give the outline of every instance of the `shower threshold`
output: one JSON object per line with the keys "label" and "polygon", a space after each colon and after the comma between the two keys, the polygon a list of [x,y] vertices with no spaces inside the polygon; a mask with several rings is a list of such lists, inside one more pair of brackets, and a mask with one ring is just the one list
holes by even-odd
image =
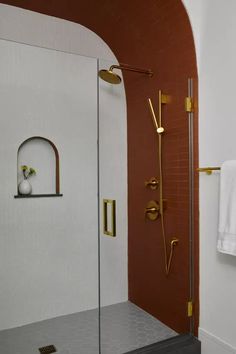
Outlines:
{"label": "shower threshold", "polygon": [[189,334],[181,334],[183,335],[178,335],[174,337],[154,344],[146,346],[143,348],[138,349],[131,351],[125,354],[167,354],[165,353],[172,354],[201,354],[201,344],[199,340],[193,336]]}
{"label": "shower threshold", "polygon": [[[99,354],[98,319],[98,309],[94,309],[72,314],[58,317],[34,323],[11,329],[0,331],[0,353],[9,354],[15,353],[20,354],[39,354],[38,348],[53,344],[57,350],[58,354]],[[101,354],[141,353],[150,354],[160,352],[151,350],[158,350],[153,346],[162,345],[169,340],[173,340],[170,344],[176,343],[177,333],[137,306],[129,301],[103,307],[101,309]],[[169,353],[169,351],[162,352],[159,353]],[[189,351],[189,353],[196,353]]]}

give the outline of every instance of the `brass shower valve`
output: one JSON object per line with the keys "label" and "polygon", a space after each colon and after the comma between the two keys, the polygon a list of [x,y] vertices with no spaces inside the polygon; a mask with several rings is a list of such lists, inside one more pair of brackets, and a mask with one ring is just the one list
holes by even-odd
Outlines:
{"label": "brass shower valve", "polygon": [[156,177],[151,177],[149,181],[145,181],[145,186],[151,188],[149,189],[156,190],[158,187],[159,183]]}
{"label": "brass shower valve", "polygon": [[145,216],[150,220],[155,221],[160,215],[160,207],[159,202],[152,200],[150,201],[149,201],[145,210]]}

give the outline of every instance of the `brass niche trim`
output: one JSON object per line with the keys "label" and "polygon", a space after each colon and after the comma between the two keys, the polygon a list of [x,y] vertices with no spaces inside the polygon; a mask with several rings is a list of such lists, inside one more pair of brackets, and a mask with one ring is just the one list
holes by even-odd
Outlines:
{"label": "brass niche trim", "polygon": [[39,139],[40,140],[45,141],[53,148],[55,155],[55,193],[56,195],[60,195],[60,173],[59,158],[59,154],[58,150],[56,146],[52,141],[47,138],[40,136],[34,136],[32,137],[31,137],[22,142],[19,147],[17,153],[17,157],[18,155],[20,150],[23,146],[24,145],[33,140]]}
{"label": "brass niche trim", "polygon": [[[116,236],[116,201],[114,200],[107,199],[103,199],[103,233],[106,235],[114,237]],[[111,228],[109,231],[108,220],[108,205],[110,205],[111,211],[110,216],[111,224]]]}

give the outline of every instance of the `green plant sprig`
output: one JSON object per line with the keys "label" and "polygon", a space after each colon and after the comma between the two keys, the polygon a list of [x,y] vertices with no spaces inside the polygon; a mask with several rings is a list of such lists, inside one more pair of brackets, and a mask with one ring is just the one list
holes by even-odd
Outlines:
{"label": "green plant sprig", "polygon": [[25,179],[27,179],[33,175],[37,174],[36,173],[36,170],[34,168],[30,167],[29,167],[26,165],[22,165],[21,168],[24,178]]}

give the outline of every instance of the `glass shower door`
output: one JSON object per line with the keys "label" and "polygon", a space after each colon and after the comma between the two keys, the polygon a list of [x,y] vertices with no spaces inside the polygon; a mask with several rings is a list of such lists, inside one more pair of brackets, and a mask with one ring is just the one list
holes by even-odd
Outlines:
{"label": "glass shower door", "polygon": [[[100,203],[100,219],[101,223],[100,232],[100,301],[101,308],[100,312],[101,354],[122,353],[125,348],[124,343],[124,337],[127,331],[126,316],[126,312],[128,297],[128,259],[127,255],[128,249],[127,226],[127,141],[126,100],[123,82],[119,85],[111,85],[99,79],[99,157]],[[115,62],[99,60],[99,69],[106,69]]]}
{"label": "glass shower door", "polygon": [[[0,129],[0,162],[1,166],[0,189],[0,280],[1,284],[0,297],[0,352],[6,354],[23,354],[59,352],[73,354],[99,354],[98,323],[98,242],[97,127],[97,59],[1,40],[0,45],[0,102],[1,106]],[[22,164],[34,168],[37,173],[28,179],[32,186],[32,195],[23,195],[19,193],[17,185],[24,177],[21,168]]]}

